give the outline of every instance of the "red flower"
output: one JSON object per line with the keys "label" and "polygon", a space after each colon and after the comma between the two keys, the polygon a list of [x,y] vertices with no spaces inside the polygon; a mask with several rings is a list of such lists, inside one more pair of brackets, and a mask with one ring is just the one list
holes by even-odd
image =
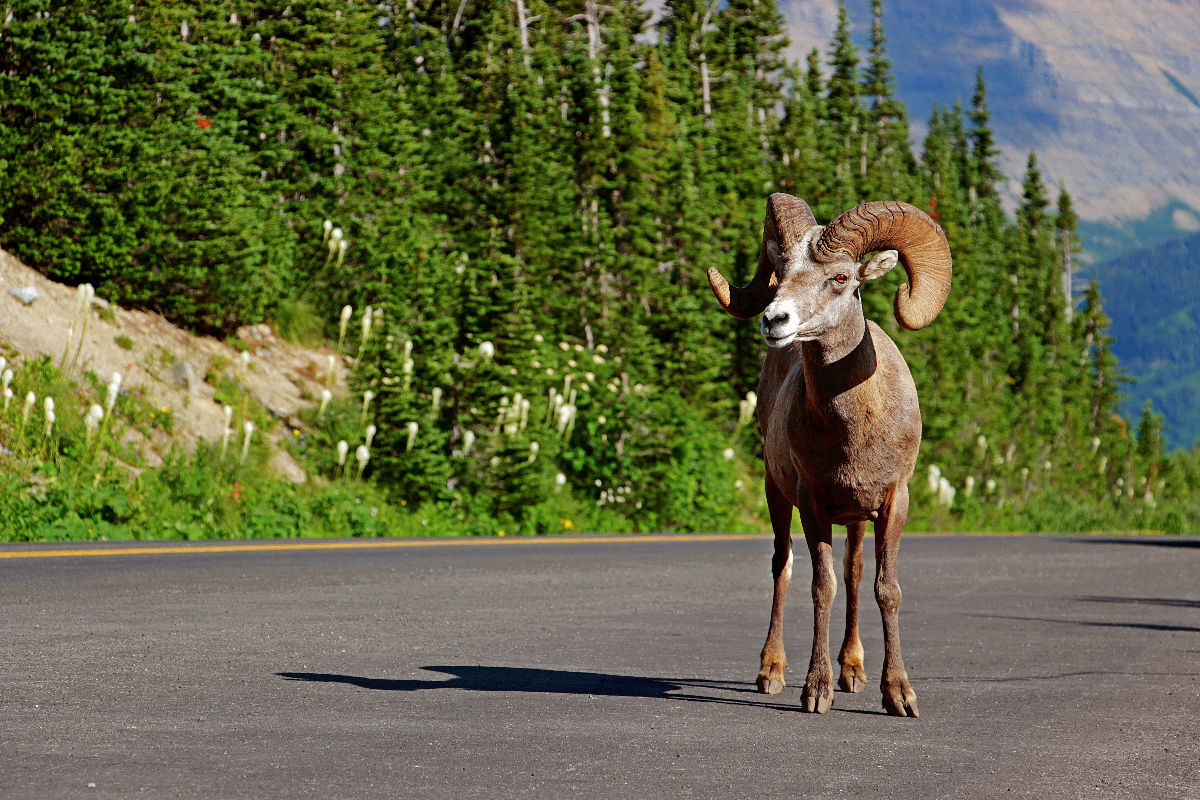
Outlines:
{"label": "red flower", "polygon": [[212,127],[212,123],[209,119],[201,117],[197,119],[197,125],[202,129],[208,129]]}

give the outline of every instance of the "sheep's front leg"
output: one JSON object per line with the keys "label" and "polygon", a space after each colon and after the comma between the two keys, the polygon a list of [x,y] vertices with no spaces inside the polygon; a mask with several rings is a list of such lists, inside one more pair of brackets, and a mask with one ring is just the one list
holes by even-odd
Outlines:
{"label": "sheep's front leg", "polygon": [[909,682],[902,658],[899,636],[898,615],[901,597],[896,565],[903,524],[906,520],[909,502],[907,485],[902,482],[895,489],[889,502],[885,503],[875,524],[876,569],[875,593],[883,621],[885,649],[881,686],[884,707],[890,715],[918,717],[918,711],[915,694]]}
{"label": "sheep's front leg", "polygon": [[812,654],[802,698],[804,710],[808,712],[825,713],[833,706],[834,688],[829,649],[829,619],[836,591],[836,582],[832,546],[832,524],[811,509],[801,508],[801,517],[813,567],[812,594],[814,606],[814,630]]}
{"label": "sheep's front leg", "polygon": [[756,680],[758,691],[768,694],[778,694],[785,686],[784,672],[787,662],[782,637],[782,623],[787,590],[792,571],[792,542],[790,533],[792,516],[792,504],[787,500],[768,476],[766,482],[766,496],[774,534],[774,553],[772,561],[772,572],[774,583],[771,617],[766,641],[761,654],[761,668]]}
{"label": "sheep's front leg", "polygon": [[838,685],[842,690],[853,693],[861,692],[866,686],[866,676],[864,666],[864,652],[859,635],[858,622],[858,592],[863,569],[862,546],[866,522],[847,524],[847,541],[844,562],[844,579],[847,592],[845,634],[838,660],[841,668]]}

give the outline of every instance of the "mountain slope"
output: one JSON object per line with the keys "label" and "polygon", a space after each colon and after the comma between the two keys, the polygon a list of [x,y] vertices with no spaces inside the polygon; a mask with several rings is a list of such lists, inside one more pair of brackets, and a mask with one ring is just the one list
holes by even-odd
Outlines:
{"label": "mountain slope", "polygon": [[[1173,201],[1200,211],[1200,149],[1195,135],[1200,123],[1200,6],[1192,0],[995,0],[967,3],[956,0],[885,0],[884,25],[902,99],[917,126],[926,119],[933,104],[970,103],[977,66],[983,65],[1004,171],[1016,182],[1030,150],[1036,150],[1049,182],[1066,184],[1083,219],[1140,218]],[[837,0],[782,0],[795,58],[816,46],[824,55],[836,22]],[[868,0],[848,0],[847,7],[857,41],[863,41],[871,26]]]}
{"label": "mountain slope", "polygon": [[1139,381],[1126,389],[1126,413],[1135,419],[1146,399],[1152,399],[1156,409],[1164,415],[1166,441],[1172,447],[1192,447],[1200,438],[1200,363],[1200,232],[1162,245],[1121,256],[1098,267],[1104,296],[1114,298],[1107,309],[1118,335],[1113,348],[1125,369]]}

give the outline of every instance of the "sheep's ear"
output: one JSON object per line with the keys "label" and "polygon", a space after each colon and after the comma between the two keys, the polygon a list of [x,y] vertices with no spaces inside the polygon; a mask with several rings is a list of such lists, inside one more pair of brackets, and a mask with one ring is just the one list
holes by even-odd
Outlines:
{"label": "sheep's ear", "polygon": [[874,255],[860,270],[860,277],[862,281],[869,281],[883,276],[893,269],[898,264],[898,252],[894,250],[883,250]]}
{"label": "sheep's ear", "polygon": [[766,254],[773,269],[778,269],[781,256],[781,247],[779,243],[773,239],[767,238],[765,241]]}

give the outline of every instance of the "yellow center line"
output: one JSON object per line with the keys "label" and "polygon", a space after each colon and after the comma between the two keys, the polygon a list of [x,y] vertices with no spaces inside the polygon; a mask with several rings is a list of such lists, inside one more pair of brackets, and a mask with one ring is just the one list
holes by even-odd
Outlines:
{"label": "yellow center line", "polygon": [[133,547],[78,548],[0,551],[0,559],[13,558],[39,558],[213,553],[279,551],[326,550],[419,547],[489,546],[512,544],[559,543],[597,544],[602,543],[631,542],[725,541],[763,537],[752,534],[680,534],[676,535],[639,535],[611,537],[556,536],[546,537],[451,539],[358,540],[319,542],[291,541],[285,542],[207,545],[193,545],[173,543]]}

